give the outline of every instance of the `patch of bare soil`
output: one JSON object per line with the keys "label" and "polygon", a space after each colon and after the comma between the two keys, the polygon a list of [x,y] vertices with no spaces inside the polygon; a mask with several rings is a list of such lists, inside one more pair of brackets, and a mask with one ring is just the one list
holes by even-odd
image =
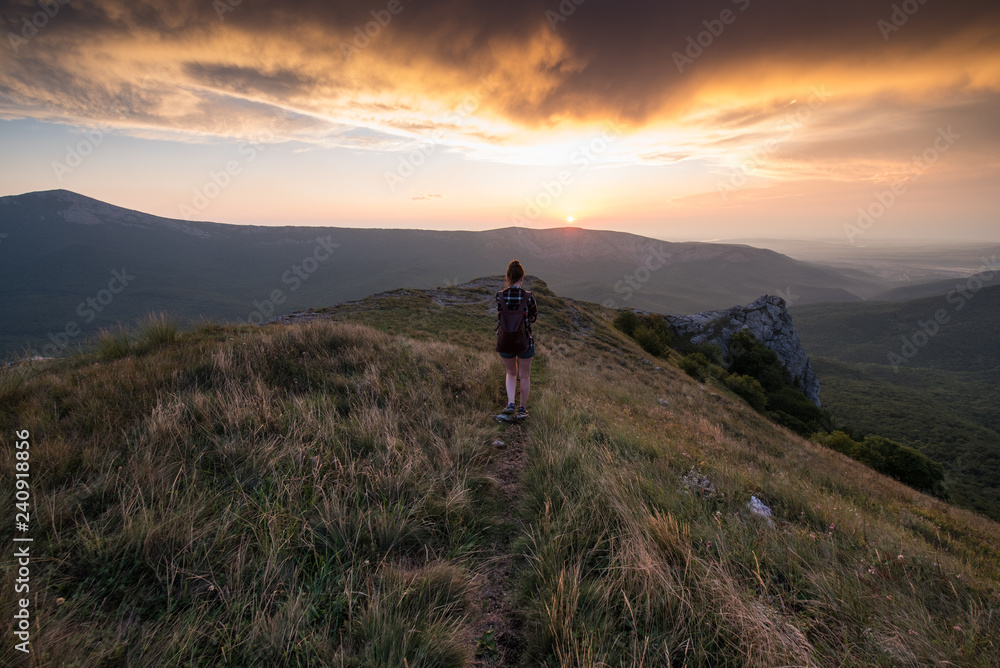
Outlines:
{"label": "patch of bare soil", "polygon": [[510,543],[517,532],[515,510],[522,493],[520,480],[525,461],[525,433],[528,427],[521,423],[514,423],[507,428],[502,437],[503,445],[495,444],[498,453],[491,465],[493,472],[500,484],[499,495],[504,512],[500,519],[502,526],[507,527],[483,556],[484,562],[483,569],[477,578],[483,613],[474,628],[474,643],[486,638],[485,634],[492,629],[492,637],[496,644],[496,652],[480,645],[473,665],[482,667],[517,666],[523,649],[523,620],[517,612],[514,587],[516,566]]}

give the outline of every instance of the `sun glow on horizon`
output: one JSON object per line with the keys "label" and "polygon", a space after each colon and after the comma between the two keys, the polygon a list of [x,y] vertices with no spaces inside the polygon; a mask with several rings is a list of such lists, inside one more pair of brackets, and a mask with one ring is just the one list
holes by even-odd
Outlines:
{"label": "sun glow on horizon", "polygon": [[[0,196],[60,187],[164,217],[182,217],[195,206],[199,219],[236,223],[491,229],[514,225],[578,227],[585,216],[588,226],[659,235],[679,230],[696,237],[793,236],[849,237],[859,219],[891,193],[894,202],[865,237],[952,237],[958,228],[967,239],[997,238],[1000,127],[994,122],[1000,102],[1000,10],[994,0],[928,4],[905,30],[880,35],[874,20],[887,12],[861,0],[848,2],[819,27],[814,12],[800,3],[751,12],[712,47],[712,56],[683,64],[681,76],[661,72],[705,17],[694,3],[623,3],[577,14],[556,31],[538,3],[471,3],[456,15],[451,3],[426,0],[425,9],[404,11],[370,35],[372,12],[365,2],[313,3],[306,9],[272,1],[244,3],[225,18],[197,3],[90,1],[61,14],[0,68]],[[26,26],[37,15],[32,3],[16,2],[0,10],[7,26]],[[914,156],[938,155],[931,169],[915,183]]]}

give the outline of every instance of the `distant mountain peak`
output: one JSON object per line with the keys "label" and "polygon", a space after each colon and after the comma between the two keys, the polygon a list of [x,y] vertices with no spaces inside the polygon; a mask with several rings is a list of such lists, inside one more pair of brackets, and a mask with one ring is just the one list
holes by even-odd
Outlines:
{"label": "distant mountain peak", "polygon": [[67,222],[82,225],[93,225],[114,224],[148,228],[153,227],[170,229],[198,237],[216,236],[207,228],[218,224],[208,223],[194,223],[187,221],[156,216],[114,205],[65,189],[54,190],[29,192],[25,194],[0,198],[0,202],[18,205],[28,204],[34,207],[42,207],[55,210],[55,214]]}
{"label": "distant mountain peak", "polygon": [[65,189],[50,189],[52,190],[34,191],[0,198],[0,200],[10,200],[16,203],[25,202],[29,202],[34,203],[42,201],[61,201],[71,203],[77,203],[81,205],[93,205],[109,207],[117,209],[121,208],[81,194],[76,192]]}

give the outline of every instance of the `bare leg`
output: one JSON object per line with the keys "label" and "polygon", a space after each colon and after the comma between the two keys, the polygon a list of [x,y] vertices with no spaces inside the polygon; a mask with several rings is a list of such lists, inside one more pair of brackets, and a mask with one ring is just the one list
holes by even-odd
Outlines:
{"label": "bare leg", "polygon": [[[517,359],[518,373],[520,377],[521,405],[526,407],[530,391],[530,370],[533,357],[526,359]],[[509,396],[513,396],[512,392],[508,392]]]}
{"label": "bare leg", "polygon": [[[500,358],[504,364],[506,373],[506,391],[508,399],[508,404],[513,404],[515,401],[515,394],[518,368],[517,367],[518,358]],[[522,395],[523,393],[523,382],[522,380]]]}

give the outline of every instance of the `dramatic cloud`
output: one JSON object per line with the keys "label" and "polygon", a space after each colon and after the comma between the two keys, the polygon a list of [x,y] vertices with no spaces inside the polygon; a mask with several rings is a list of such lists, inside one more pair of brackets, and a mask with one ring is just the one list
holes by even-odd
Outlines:
{"label": "dramatic cloud", "polygon": [[428,143],[473,160],[532,165],[559,164],[610,123],[624,130],[601,158],[608,165],[668,166],[698,161],[725,182],[735,169],[763,179],[816,179],[878,182],[905,171],[914,151],[922,150],[941,128],[953,127],[975,151],[963,164],[969,169],[995,169],[1000,137],[1000,5],[994,0],[920,0],[819,3],[796,0],[722,0],[712,3],[649,1],[519,0],[475,2],[456,0],[303,0],[293,3],[242,0],[50,0],[5,2],[0,17],[7,44],[0,51],[0,118],[29,118],[76,125],[103,125],[134,136],[201,142],[247,138],[376,151],[408,151]]}
{"label": "dramatic cloud", "polygon": [[723,122],[741,124],[747,114],[766,113],[765,106],[805,94],[811,86],[827,85],[841,98],[889,93],[918,97],[996,89],[1000,83],[1000,7],[994,2],[910,0],[901,7],[857,0],[846,3],[804,3],[791,0],[735,0],[714,6],[663,2],[536,2],[472,3],[449,0],[367,2],[201,2],[51,1],[51,18],[33,2],[10,3],[3,16],[9,43],[2,82],[8,115],[15,100],[55,115],[87,117],[149,114],[156,103],[211,115],[221,105],[207,96],[212,92],[353,123],[411,131],[422,125],[456,126],[491,137],[489,120],[502,138],[521,129],[547,130],[567,124],[611,119],[637,125],[692,116],[708,104],[725,105]]}

